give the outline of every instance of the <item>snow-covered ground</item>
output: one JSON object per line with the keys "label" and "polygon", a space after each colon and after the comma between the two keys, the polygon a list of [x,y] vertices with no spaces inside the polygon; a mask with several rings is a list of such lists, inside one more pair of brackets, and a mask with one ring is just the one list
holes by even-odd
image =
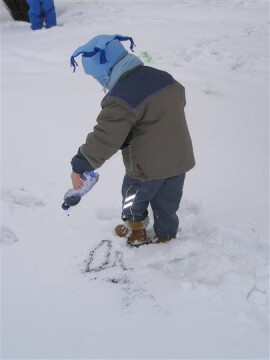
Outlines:
{"label": "snow-covered ground", "polygon": [[[3,183],[1,201],[2,222],[1,243],[2,359],[268,359],[269,314],[268,183],[269,156],[268,147],[269,130],[268,125],[268,2],[263,0],[65,1],[55,0],[59,27],[33,32],[29,28],[29,24],[12,21],[1,3],[0,11],[2,51],[1,58],[2,158],[1,171]],[[197,164],[187,177],[184,196],[179,214],[181,223],[178,237],[169,243],[132,249],[127,247],[124,240],[115,237],[112,230],[119,221],[121,210],[121,183],[124,172],[120,152],[99,169],[100,181],[68,215],[61,210],[62,197],[70,185],[70,160],[94,125],[103,95],[100,85],[83,73],[81,65],[74,75],[69,66],[69,58],[75,49],[99,33],[128,35],[133,37],[137,46],[135,53],[148,65],[167,70],[186,87],[187,99],[186,113],[193,141]]]}

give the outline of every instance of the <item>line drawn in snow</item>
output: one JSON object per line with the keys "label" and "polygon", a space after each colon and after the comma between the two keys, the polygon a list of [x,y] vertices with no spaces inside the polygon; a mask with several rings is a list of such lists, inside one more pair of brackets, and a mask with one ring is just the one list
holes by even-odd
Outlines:
{"label": "line drawn in snow", "polygon": [[108,240],[103,240],[91,251],[90,251],[88,259],[86,261],[85,273],[98,273],[109,268],[117,268],[123,271],[123,272],[128,271],[132,271],[132,268],[127,268],[124,263],[123,258],[123,253],[120,251],[113,251],[112,246],[112,241]]}
{"label": "line drawn in snow", "polygon": [[122,306],[126,309],[135,303],[138,299],[145,299],[154,302],[156,308],[160,311],[165,311],[160,308],[156,302],[156,298],[141,284],[137,281],[132,279],[132,274],[134,273],[135,269],[126,265],[123,252],[118,250],[114,249],[111,240],[101,240],[101,242],[91,250],[87,258],[84,262],[84,267],[82,271],[83,274],[93,281],[100,281],[112,284],[119,285]]}
{"label": "line drawn in snow", "polygon": [[7,227],[3,226],[1,229],[0,238],[0,244],[3,245],[10,245],[15,243],[19,240],[18,239],[14,231]]}
{"label": "line drawn in snow", "polygon": [[260,304],[261,302],[264,303],[267,301],[267,293],[266,289],[261,289],[256,285],[258,284],[254,284],[254,285],[249,291],[246,296],[246,299],[249,300],[249,299],[254,302]]}

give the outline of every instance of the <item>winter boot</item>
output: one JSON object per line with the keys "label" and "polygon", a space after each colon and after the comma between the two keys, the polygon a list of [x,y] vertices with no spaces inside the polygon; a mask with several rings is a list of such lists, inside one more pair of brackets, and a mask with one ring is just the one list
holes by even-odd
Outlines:
{"label": "winter boot", "polygon": [[137,247],[148,243],[148,241],[145,226],[145,221],[139,221],[135,222],[127,221],[127,225],[128,227],[131,231],[132,232],[128,233],[127,240],[127,242],[129,245]]}
{"label": "winter boot", "polygon": [[[120,237],[126,237],[128,233],[130,230],[128,226],[128,222],[126,221],[125,220],[124,224],[120,224],[116,226],[114,230],[115,230],[116,235]],[[144,223],[144,227],[146,228],[148,226],[149,222],[149,217],[145,217],[147,218],[143,221]]]}
{"label": "winter boot", "polygon": [[116,226],[114,230],[115,230],[116,235],[120,237],[125,237],[127,234],[129,229],[128,228],[126,224],[120,224]]}
{"label": "winter boot", "polygon": [[152,239],[151,242],[151,243],[156,244],[161,243],[165,243],[171,240],[171,238],[169,237],[155,236],[156,237]]}

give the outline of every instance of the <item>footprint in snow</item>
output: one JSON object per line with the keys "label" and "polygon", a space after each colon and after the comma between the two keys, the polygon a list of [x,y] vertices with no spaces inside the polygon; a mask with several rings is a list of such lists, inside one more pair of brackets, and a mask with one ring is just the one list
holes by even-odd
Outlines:
{"label": "footprint in snow", "polygon": [[1,228],[0,239],[0,244],[3,245],[9,245],[13,244],[18,241],[18,239],[16,235],[12,230],[7,227],[3,227]]}
{"label": "footprint in snow", "polygon": [[37,208],[44,207],[45,203],[40,199],[35,196],[25,189],[24,188],[20,188],[17,190],[13,191],[9,191],[4,194],[3,199],[5,201],[16,205],[21,206],[28,208]]}

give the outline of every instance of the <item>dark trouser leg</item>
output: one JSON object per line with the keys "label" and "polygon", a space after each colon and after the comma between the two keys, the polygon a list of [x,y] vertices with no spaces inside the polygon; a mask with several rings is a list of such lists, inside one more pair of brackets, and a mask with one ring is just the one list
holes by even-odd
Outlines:
{"label": "dark trouser leg", "polygon": [[185,174],[165,179],[162,186],[158,192],[150,202],[153,211],[154,217],[154,229],[157,236],[168,238],[172,238],[176,237],[179,221],[177,214],[179,207],[182,195],[183,187],[185,178]]}
{"label": "dark trouser leg", "polygon": [[147,209],[149,204],[150,196],[151,195],[145,186],[145,181],[129,177],[127,174],[124,178],[122,188],[122,196],[123,200],[122,205],[123,205],[122,210],[122,218],[125,222],[126,220],[135,222],[136,221],[143,221],[147,217],[148,213]]}

